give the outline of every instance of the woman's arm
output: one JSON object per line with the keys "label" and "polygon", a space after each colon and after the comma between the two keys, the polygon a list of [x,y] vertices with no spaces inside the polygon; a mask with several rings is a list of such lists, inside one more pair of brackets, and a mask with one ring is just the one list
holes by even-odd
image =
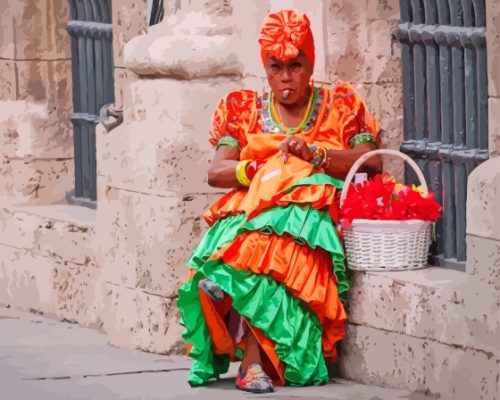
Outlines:
{"label": "woman's arm", "polygon": [[239,161],[239,151],[231,146],[223,145],[218,148],[208,170],[208,184],[211,186],[221,188],[233,188],[241,186],[236,177],[236,167]]}
{"label": "woman's arm", "polygon": [[[376,146],[372,143],[367,142],[356,145],[353,149],[341,150],[327,150],[327,154],[323,166],[326,174],[338,179],[345,179],[350,169],[356,160],[364,154],[368,152],[376,149]],[[382,162],[380,156],[374,156],[366,161],[361,168],[359,172],[366,172],[371,177],[382,171]]]}
{"label": "woman's arm", "polygon": [[[325,173],[335,178],[343,180],[356,160],[364,154],[372,150],[376,150],[376,145],[366,142],[357,145],[353,149],[339,150],[326,150],[326,156],[323,165]],[[313,152],[301,138],[297,137],[289,137],[283,141],[280,147],[283,153],[283,162],[286,162],[290,153],[311,163],[313,156]],[[368,160],[361,169],[362,172],[366,172],[371,176],[382,171],[382,166],[381,158],[378,155]]]}

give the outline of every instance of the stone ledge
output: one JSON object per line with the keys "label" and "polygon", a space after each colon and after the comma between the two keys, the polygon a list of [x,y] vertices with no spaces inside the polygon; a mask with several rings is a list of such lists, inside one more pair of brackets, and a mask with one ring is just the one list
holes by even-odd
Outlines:
{"label": "stone ledge", "polygon": [[3,158],[0,162],[0,197],[11,197],[20,203],[22,202],[40,205],[45,204],[63,203],[67,192],[74,187],[74,164],[73,159],[13,159]]}
{"label": "stone ledge", "polygon": [[498,358],[472,349],[466,349],[377,329],[370,327],[350,325],[346,325],[346,339],[343,340],[340,361],[341,372],[344,378],[372,385],[391,387],[434,394],[441,399],[473,399],[494,400],[499,398],[499,373],[500,362]]}
{"label": "stone ledge", "polygon": [[68,205],[51,205],[45,206],[13,205],[0,198],[0,244],[21,250],[28,250],[38,255],[52,258],[62,263],[69,262],[74,264],[95,267],[97,264],[94,244],[96,211],[83,207]]}
{"label": "stone ledge", "polygon": [[108,282],[137,289],[167,298],[176,297],[178,287],[186,275],[187,269],[185,262],[191,252],[200,239],[206,227],[201,215],[215,200],[216,195],[202,194],[185,199],[177,197],[161,197],[123,190],[113,187],[100,188],[98,196],[101,200],[97,212],[97,241],[104,266],[103,277]]}
{"label": "stone ledge", "polygon": [[178,313],[174,300],[104,281],[102,286],[102,290],[98,302],[98,313],[103,322],[103,328],[107,335],[111,344],[151,352],[163,354],[180,354],[186,346],[181,339],[182,328],[179,323]]}
{"label": "stone ledge", "polygon": [[354,324],[367,326],[413,337],[437,341],[445,345],[459,346],[488,354],[500,355],[499,323],[500,317],[498,305],[499,301],[498,292],[477,278],[466,273],[438,268],[428,268],[422,270],[398,272],[355,272],[350,295],[349,321]]}
{"label": "stone ledge", "polygon": [[56,318],[66,320],[88,326],[98,326],[99,322],[95,310],[95,287],[99,274],[99,269],[60,261],[50,257],[41,256],[29,250],[0,245],[0,303],[24,310],[40,312]]}

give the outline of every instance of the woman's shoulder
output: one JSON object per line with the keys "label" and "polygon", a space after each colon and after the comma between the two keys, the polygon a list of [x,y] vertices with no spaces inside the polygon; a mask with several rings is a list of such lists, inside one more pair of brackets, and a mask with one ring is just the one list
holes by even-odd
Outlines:
{"label": "woman's shoulder", "polygon": [[257,92],[253,90],[249,89],[238,89],[228,93],[223,97],[223,101],[227,104],[234,103],[244,103],[254,101],[258,96]]}
{"label": "woman's shoulder", "polygon": [[338,81],[334,83],[329,83],[323,86],[329,93],[331,98],[340,97],[344,95],[356,95],[358,94],[354,87],[349,83],[344,81]]}

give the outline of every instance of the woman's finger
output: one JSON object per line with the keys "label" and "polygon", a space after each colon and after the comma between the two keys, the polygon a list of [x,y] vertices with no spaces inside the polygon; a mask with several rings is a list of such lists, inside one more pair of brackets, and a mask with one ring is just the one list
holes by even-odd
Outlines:
{"label": "woman's finger", "polygon": [[282,160],[284,164],[287,162],[289,154],[289,141],[290,140],[286,139],[281,143],[280,147],[282,151]]}

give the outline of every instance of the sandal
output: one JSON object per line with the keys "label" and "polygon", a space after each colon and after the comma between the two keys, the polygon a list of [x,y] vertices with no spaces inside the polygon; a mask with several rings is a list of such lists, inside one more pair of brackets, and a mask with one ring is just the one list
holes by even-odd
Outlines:
{"label": "sandal", "polygon": [[265,373],[260,364],[254,363],[249,365],[245,372],[241,371],[241,366],[236,379],[236,387],[240,390],[257,394],[274,392],[274,389],[270,377]]}

